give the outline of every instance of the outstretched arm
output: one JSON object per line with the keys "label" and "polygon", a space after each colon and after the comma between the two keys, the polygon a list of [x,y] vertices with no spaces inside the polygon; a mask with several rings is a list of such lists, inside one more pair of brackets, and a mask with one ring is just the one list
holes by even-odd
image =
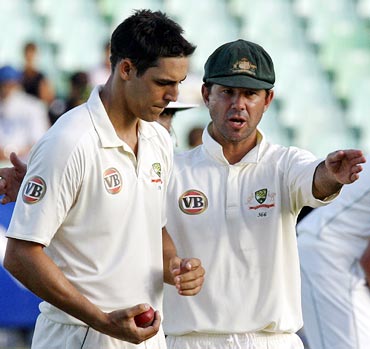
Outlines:
{"label": "outstretched arm", "polygon": [[317,167],[314,175],[313,186],[313,194],[315,198],[322,200],[339,191],[344,184],[349,184],[355,181],[359,178],[359,174],[362,170],[361,164],[367,162],[361,150],[340,150],[331,153],[326,157],[325,161],[321,162]]}
{"label": "outstretched arm", "polygon": [[169,284],[174,285],[177,289],[179,294],[185,296],[190,296],[195,295],[200,292],[204,281],[205,270],[201,264],[201,261],[197,258],[186,258],[182,259],[177,256],[177,251],[172,239],[165,228],[162,229],[163,251],[164,281]]}
{"label": "outstretched arm", "polygon": [[25,175],[27,170],[27,165],[20,160],[15,153],[10,153],[10,160],[14,167],[4,168],[0,168],[0,195],[4,195],[1,200],[1,204],[5,204],[16,201],[17,196],[20,186]]}

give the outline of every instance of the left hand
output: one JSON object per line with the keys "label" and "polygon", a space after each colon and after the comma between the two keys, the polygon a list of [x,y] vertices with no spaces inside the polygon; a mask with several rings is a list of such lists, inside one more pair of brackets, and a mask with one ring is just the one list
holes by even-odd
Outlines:
{"label": "left hand", "polygon": [[201,264],[200,260],[196,258],[188,258],[182,259],[178,257],[174,257],[170,259],[169,269],[170,267],[170,272],[173,277],[174,284],[177,289],[179,294],[185,296],[191,296],[195,295],[199,293],[202,287],[204,280],[205,271]]}
{"label": "left hand", "polygon": [[354,150],[350,149],[348,150],[339,150],[331,153],[326,157],[325,164],[326,167],[331,176],[340,184],[347,184],[351,183],[355,181],[359,178],[359,174],[362,170],[362,166],[359,164],[367,162],[361,150]]}
{"label": "left hand", "polygon": [[17,195],[23,179],[26,173],[27,169],[27,165],[20,160],[16,154],[13,151],[10,155],[10,160],[14,167],[0,168],[0,195],[4,195],[0,202],[1,204],[5,204],[16,201]]}

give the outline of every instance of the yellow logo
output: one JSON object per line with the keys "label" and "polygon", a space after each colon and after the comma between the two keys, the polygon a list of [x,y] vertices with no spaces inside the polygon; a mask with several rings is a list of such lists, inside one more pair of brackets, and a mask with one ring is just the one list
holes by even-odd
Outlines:
{"label": "yellow logo", "polygon": [[242,58],[242,59],[236,62],[233,66],[232,71],[238,73],[247,73],[252,75],[256,75],[256,73],[257,65],[253,64],[246,58]]}
{"label": "yellow logo", "polygon": [[152,166],[151,171],[151,175],[152,177],[151,182],[156,183],[162,183],[161,174],[162,169],[161,168],[161,164],[159,163],[153,163]]}
{"label": "yellow logo", "polygon": [[[272,192],[269,192],[267,188],[263,188],[253,193],[251,193],[247,200],[248,205],[250,210],[267,209],[275,207],[275,201],[276,193]],[[254,200],[257,201],[258,205],[253,205]]]}
{"label": "yellow logo", "polygon": [[264,202],[265,202],[267,195],[267,189],[262,189],[255,192],[255,198],[258,203],[261,204]]}
{"label": "yellow logo", "polygon": [[159,163],[153,163],[152,166],[152,168],[159,178],[161,177],[161,164]]}

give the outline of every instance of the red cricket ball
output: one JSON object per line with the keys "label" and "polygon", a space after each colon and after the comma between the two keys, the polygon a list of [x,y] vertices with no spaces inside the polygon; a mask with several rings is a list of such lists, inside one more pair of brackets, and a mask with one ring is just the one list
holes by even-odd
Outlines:
{"label": "red cricket ball", "polygon": [[135,316],[134,319],[137,326],[140,327],[145,328],[149,326],[153,323],[154,317],[154,310],[151,306],[150,309],[142,313]]}

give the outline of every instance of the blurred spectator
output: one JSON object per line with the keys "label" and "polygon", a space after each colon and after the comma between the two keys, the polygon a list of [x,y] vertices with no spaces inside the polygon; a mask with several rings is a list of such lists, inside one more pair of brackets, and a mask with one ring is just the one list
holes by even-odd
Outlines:
{"label": "blurred spectator", "polygon": [[199,126],[196,126],[191,129],[190,130],[188,134],[188,146],[189,148],[193,148],[203,143],[202,142],[203,127]]}
{"label": "blurred spectator", "polygon": [[104,46],[104,57],[102,62],[96,67],[89,72],[89,80],[92,87],[94,87],[97,85],[104,84],[107,80],[111,72],[110,53],[110,42],[108,41]]}
{"label": "blurred spectator", "polygon": [[54,100],[50,106],[49,111],[49,117],[52,125],[59,117],[61,115],[67,111],[85,102],[90,94],[91,88],[89,83],[88,74],[82,71],[74,72],[70,77],[69,93],[66,99],[58,99]]}
{"label": "blurred spectator", "polygon": [[[12,328],[0,328],[0,348],[3,349],[23,349],[30,348],[31,342],[25,338],[25,333],[22,329]],[[27,337],[29,336],[27,333]]]}
{"label": "blurred spectator", "polygon": [[70,88],[69,95],[66,101],[66,111],[67,111],[85,102],[89,96],[91,91],[91,88],[89,84],[88,74],[82,71],[78,71],[71,75],[70,80]]}
{"label": "blurred spectator", "polygon": [[37,54],[37,45],[33,42],[28,42],[24,47],[24,65],[23,70],[22,83],[24,91],[34,96],[39,98],[48,105],[52,102],[55,96],[54,89],[53,87],[43,73],[38,70],[36,66]]}
{"label": "blurred spectator", "polygon": [[197,104],[193,104],[177,102],[170,102],[164,110],[160,115],[158,122],[167,129],[169,133],[173,132],[172,125],[173,118],[178,111],[186,110],[191,108],[198,107],[198,105]]}
{"label": "blurred spectator", "polygon": [[167,108],[165,109],[164,109],[159,118],[158,121],[162,126],[166,128],[169,133],[171,133],[172,125],[172,121],[177,109]]}
{"label": "blurred spectator", "polygon": [[31,148],[47,130],[50,125],[48,120],[47,109],[45,105],[39,99],[24,92],[21,83],[21,73],[10,66],[7,65],[0,68],[0,160],[8,160],[9,156],[12,151],[16,152],[22,159],[26,158]]}

